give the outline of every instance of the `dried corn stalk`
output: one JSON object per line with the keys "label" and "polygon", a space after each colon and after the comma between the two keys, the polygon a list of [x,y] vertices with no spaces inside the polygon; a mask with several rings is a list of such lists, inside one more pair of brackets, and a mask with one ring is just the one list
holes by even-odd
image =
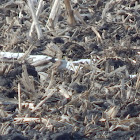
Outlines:
{"label": "dried corn stalk", "polygon": [[138,90],[140,87],[140,74],[139,72],[136,84],[136,89]]}
{"label": "dried corn stalk", "polygon": [[[36,13],[36,17],[38,18],[42,10],[44,5],[44,1],[42,0],[40,0],[38,6]],[[33,20],[29,33],[30,38],[31,37],[34,30],[35,24],[35,22]],[[39,36],[41,36],[40,34]],[[40,32],[39,31],[39,33],[40,33]]]}
{"label": "dried corn stalk", "polygon": [[55,27],[55,23],[56,23],[58,19],[58,15],[59,15],[61,11],[60,6],[60,0],[55,0],[51,10],[51,12],[49,16],[49,18],[47,24],[50,28],[54,28]]}
{"label": "dried corn stalk", "polygon": [[28,4],[31,12],[34,24],[37,32],[38,38],[39,39],[41,39],[43,35],[42,36],[42,32],[39,24],[38,19],[35,13],[35,8],[33,6],[33,2],[30,0],[28,0]]}
{"label": "dried corn stalk", "polygon": [[69,25],[74,26],[76,23],[76,21],[74,17],[74,13],[71,7],[70,0],[64,0],[64,3],[66,8],[68,19],[67,18]]}

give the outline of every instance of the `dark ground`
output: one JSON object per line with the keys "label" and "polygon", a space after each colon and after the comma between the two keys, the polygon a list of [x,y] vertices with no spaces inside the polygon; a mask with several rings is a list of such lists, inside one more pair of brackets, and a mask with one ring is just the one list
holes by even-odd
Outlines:
{"label": "dark ground", "polygon": [[[47,67],[40,70],[36,70],[36,66],[28,59],[24,59],[24,61],[20,61],[16,59],[1,58],[0,81],[0,139],[5,140],[92,140],[140,140],[140,32],[140,4],[139,0],[98,0],[94,1],[88,0],[79,0],[72,3],[73,8],[80,13],[86,25],[78,21],[76,26],[71,27],[67,24],[64,4],[61,5],[62,10],[57,22],[55,30],[50,30],[45,26],[50,12],[50,3],[46,0],[43,11],[39,18],[39,22],[43,33],[43,39],[38,40],[35,31],[32,40],[27,35],[29,31],[32,21],[31,15],[27,5],[26,1],[13,1],[2,0],[0,7],[0,47],[1,51],[20,52],[25,52],[32,44],[34,48],[30,54],[44,54],[52,57],[52,61],[43,63]],[[79,70],[73,71],[66,69],[65,70],[54,68],[54,58],[58,58],[61,53],[61,58],[70,61],[74,61],[82,59],[91,59],[91,64],[83,63],[79,64]],[[21,91],[21,98],[22,108],[20,113],[18,107],[18,83],[20,83]],[[40,73],[46,74],[45,78],[45,82],[41,82]],[[36,110],[35,108],[43,100],[45,101]],[[48,100],[43,96],[47,94]],[[19,19],[19,13],[23,16]],[[48,46],[56,46],[52,48]],[[58,51],[55,50],[57,47]],[[96,33],[93,29],[97,31]]]}

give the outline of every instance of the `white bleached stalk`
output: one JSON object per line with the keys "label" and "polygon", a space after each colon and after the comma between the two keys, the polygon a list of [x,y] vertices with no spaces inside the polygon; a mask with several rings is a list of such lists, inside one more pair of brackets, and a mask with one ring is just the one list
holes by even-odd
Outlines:
{"label": "white bleached stalk", "polygon": [[[33,2],[30,0],[28,0],[28,4],[31,12],[34,24],[37,32],[38,38],[39,39],[43,38],[42,37],[42,32],[40,28],[40,27],[37,16],[35,14],[35,10],[33,6]],[[30,35],[30,37],[31,37],[31,36]]]}
{"label": "white bleached stalk", "polygon": [[[61,66],[60,64],[59,69],[67,69],[75,71],[78,71],[76,70],[80,68],[79,67],[80,63],[86,63],[90,64],[91,62],[91,60],[89,59],[81,59],[77,61],[67,61],[62,59],[61,62]],[[40,63],[38,62],[45,61],[43,62],[51,60],[52,58],[45,55],[30,55],[25,58],[30,59],[32,59],[32,62],[30,62],[31,65],[36,66]],[[0,52],[0,58],[2,62],[3,58],[9,58],[13,59],[14,58],[18,59],[23,57],[24,55],[24,53],[18,53],[4,52]],[[9,62],[14,62],[11,60],[6,60]],[[55,59],[55,61],[60,61],[57,59]],[[78,66],[75,66],[76,65]]]}
{"label": "white bleached stalk", "polygon": [[[64,69],[68,69],[76,72],[79,68],[80,63],[84,63],[82,64],[86,63],[90,64],[95,61],[94,59],[90,60],[92,59],[81,59],[77,61],[67,61],[62,59],[61,62],[62,62],[60,67],[58,68],[62,69],[60,68]],[[0,52],[0,62],[4,62],[4,60],[2,59],[7,58],[11,58],[12,60],[7,60],[7,61],[5,59],[5,62],[9,62],[9,63],[12,62],[12,63],[17,60],[13,60],[15,58],[16,59],[17,59],[23,56],[25,54],[23,53],[18,53],[4,52]],[[38,65],[40,61],[44,61],[45,62],[51,60],[52,58],[48,56],[44,55],[30,55],[26,57],[28,58],[26,59],[32,59],[32,63],[31,61],[30,64],[36,67],[36,65]],[[134,78],[137,76],[135,75],[129,75],[130,78]],[[55,59],[55,61],[60,61],[57,59]],[[140,55],[140,52],[138,52],[138,55]]]}
{"label": "white bleached stalk", "polygon": [[[42,0],[40,0],[39,3],[36,13],[36,17],[38,18],[42,10],[44,5],[44,1]],[[33,29],[34,31],[35,22],[33,20],[29,33],[30,38],[32,35]]]}

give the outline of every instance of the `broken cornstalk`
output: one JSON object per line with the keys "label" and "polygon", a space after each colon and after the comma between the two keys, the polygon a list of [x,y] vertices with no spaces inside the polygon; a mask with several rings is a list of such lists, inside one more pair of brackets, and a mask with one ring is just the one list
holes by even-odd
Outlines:
{"label": "broken cornstalk", "polygon": [[64,0],[64,3],[66,8],[68,19],[67,18],[69,25],[74,26],[76,25],[76,20],[75,19],[73,9],[72,11],[70,0]]}
{"label": "broken cornstalk", "polygon": [[49,16],[49,18],[47,22],[47,25],[52,28],[54,28],[55,24],[56,23],[58,19],[58,15],[59,15],[61,9],[60,8],[60,0],[55,0],[51,10],[51,12]]}
{"label": "broken cornstalk", "polygon": [[35,13],[35,9],[33,5],[33,2],[30,0],[28,0],[28,5],[30,9],[32,16],[35,27],[37,32],[38,38],[39,39],[41,39],[43,35],[42,36],[42,32],[39,24],[38,19]]}

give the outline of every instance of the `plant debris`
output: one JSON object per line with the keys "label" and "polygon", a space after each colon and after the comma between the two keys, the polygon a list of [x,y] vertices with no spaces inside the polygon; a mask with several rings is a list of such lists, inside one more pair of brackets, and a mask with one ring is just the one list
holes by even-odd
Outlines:
{"label": "plant debris", "polygon": [[[92,139],[115,140],[121,139],[126,140],[136,140],[140,139],[140,46],[140,28],[139,24],[140,18],[140,2],[137,0],[98,0],[94,1],[90,0],[66,0],[62,1],[32,0],[23,1],[15,0],[2,0],[0,7],[0,91],[0,139],[5,140],[15,140],[19,139],[24,140],[41,140],[45,139],[50,140],[88,140]],[[36,61],[35,56],[46,56],[37,60]],[[8,56],[7,54],[17,54],[16,57],[14,55]]]}

